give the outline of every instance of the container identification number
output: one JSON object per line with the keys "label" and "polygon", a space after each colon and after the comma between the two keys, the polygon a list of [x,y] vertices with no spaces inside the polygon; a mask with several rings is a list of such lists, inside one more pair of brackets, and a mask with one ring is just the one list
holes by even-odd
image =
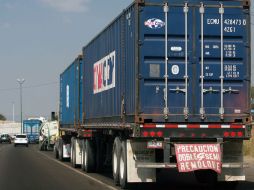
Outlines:
{"label": "container identification number", "polygon": [[[247,23],[246,19],[225,19],[224,21],[224,25],[239,26],[243,26],[241,25],[245,26]],[[210,25],[219,25],[220,23],[220,19],[218,18],[208,18],[207,20],[207,24]]]}
{"label": "container identification number", "polygon": [[[246,19],[224,19],[223,24],[225,25],[224,28],[224,32],[229,33],[235,33],[236,31],[236,26],[245,26],[247,23]],[[207,24],[210,25],[220,25],[220,19],[218,18],[208,18],[207,20]]]}

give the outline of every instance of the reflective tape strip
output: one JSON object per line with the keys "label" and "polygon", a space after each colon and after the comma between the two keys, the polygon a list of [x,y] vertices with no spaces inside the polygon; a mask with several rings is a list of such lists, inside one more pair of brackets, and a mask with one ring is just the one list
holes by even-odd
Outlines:
{"label": "reflective tape strip", "polygon": [[156,128],[165,128],[165,125],[156,125]]}
{"label": "reflective tape strip", "polygon": [[187,128],[187,125],[178,125],[178,128]]}
{"label": "reflective tape strip", "polygon": [[245,128],[245,125],[225,125],[215,124],[207,125],[191,124],[187,125],[167,124],[143,124],[145,125],[140,125],[140,128],[188,128],[193,129],[197,128],[208,129],[208,128],[213,129],[240,129]]}
{"label": "reflective tape strip", "polygon": [[207,125],[200,125],[200,128],[209,128],[209,126]]}

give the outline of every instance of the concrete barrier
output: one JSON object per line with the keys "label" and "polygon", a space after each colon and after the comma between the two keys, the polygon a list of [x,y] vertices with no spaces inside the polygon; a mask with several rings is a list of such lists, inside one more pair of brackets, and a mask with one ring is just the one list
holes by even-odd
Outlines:
{"label": "concrete barrier", "polygon": [[10,121],[0,121],[0,134],[6,133],[12,136],[13,135],[20,133],[21,133],[21,124],[19,123],[14,122]]}

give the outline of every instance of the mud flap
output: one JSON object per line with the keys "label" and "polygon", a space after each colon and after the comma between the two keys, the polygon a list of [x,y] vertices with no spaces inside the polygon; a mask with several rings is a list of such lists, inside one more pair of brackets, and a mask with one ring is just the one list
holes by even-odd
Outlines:
{"label": "mud flap", "polygon": [[70,158],[71,152],[71,148],[70,144],[63,144],[63,158]]}
{"label": "mud flap", "polygon": [[[232,165],[235,163],[242,163],[243,165],[243,141],[235,141],[233,142],[227,142],[223,144],[223,163],[228,163],[232,163]],[[222,168],[222,172],[219,176],[218,174],[218,181],[245,181],[245,177],[244,168],[239,166],[238,167],[234,167],[228,166],[228,168],[226,164],[224,164],[224,167]]]}
{"label": "mud flap", "polygon": [[137,142],[129,140],[127,140],[127,180],[129,183],[138,182],[156,182],[156,169],[152,168],[137,168],[136,165],[137,162],[151,162],[151,163],[155,162],[155,153],[154,149],[147,149],[147,143],[145,142]]}

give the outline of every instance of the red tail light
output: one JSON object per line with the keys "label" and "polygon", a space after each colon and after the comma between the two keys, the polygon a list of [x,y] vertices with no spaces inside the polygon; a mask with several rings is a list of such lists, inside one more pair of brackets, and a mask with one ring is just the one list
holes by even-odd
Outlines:
{"label": "red tail light", "polygon": [[243,137],[243,132],[237,132],[237,136],[239,137]]}
{"label": "red tail light", "polygon": [[162,131],[158,131],[157,134],[158,137],[163,137],[163,132]]}
{"label": "red tail light", "polygon": [[224,132],[224,137],[229,137],[229,132]]}
{"label": "red tail light", "polygon": [[244,133],[243,135],[243,132],[239,131],[238,132],[234,131],[229,132],[227,131],[225,132],[224,133],[224,137],[232,137],[230,138],[239,137],[243,137]]}
{"label": "red tail light", "polygon": [[158,132],[153,131],[147,132],[149,131],[143,131],[142,134],[143,137],[163,137],[163,132],[161,131],[156,131]]}
{"label": "red tail light", "polygon": [[143,132],[143,137],[148,137],[149,133],[146,131]]}
{"label": "red tail light", "polygon": [[230,135],[232,137],[236,137],[236,132],[231,132]]}
{"label": "red tail light", "polygon": [[151,131],[150,134],[151,137],[155,137],[155,134],[157,134],[153,131]]}

